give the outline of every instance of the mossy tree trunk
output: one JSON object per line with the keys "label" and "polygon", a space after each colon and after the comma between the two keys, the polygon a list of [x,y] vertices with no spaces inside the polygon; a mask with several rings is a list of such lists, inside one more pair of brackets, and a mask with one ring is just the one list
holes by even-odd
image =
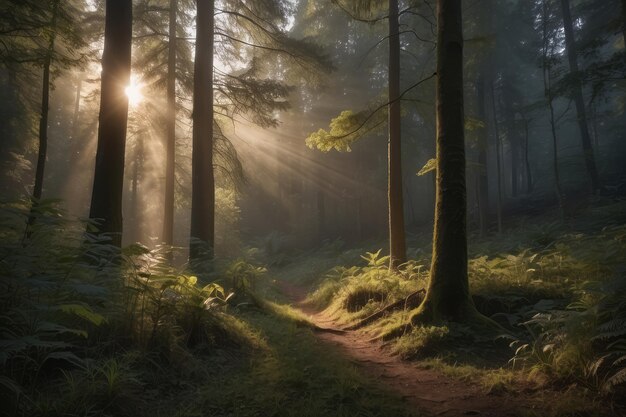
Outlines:
{"label": "mossy tree trunk", "polygon": [[213,60],[214,40],[214,0],[196,0],[197,10],[194,74],[193,109],[193,123],[192,140],[193,144],[192,159],[192,197],[190,243],[190,260],[195,261],[199,260],[201,256],[212,258],[214,247],[214,227],[215,205],[213,161]]}
{"label": "mossy tree trunk", "polygon": [[413,323],[445,320],[458,321],[465,321],[478,314],[470,297],[467,268],[466,194],[463,92],[463,62],[462,3],[458,0],[439,0],[437,10],[437,68],[436,103],[437,131],[437,183],[432,262],[429,284],[425,298],[418,311],[412,318]]}
{"label": "mossy tree trunk", "polygon": [[111,234],[113,244],[121,247],[122,225],[122,193],[123,189],[126,134],[128,115],[128,98],[125,93],[125,88],[130,82],[132,26],[132,0],[107,0],[106,8],[104,49],[102,59],[101,92],[97,149],[94,179],[89,218],[100,220],[99,232]]}
{"label": "mossy tree trunk", "polygon": [[388,76],[389,106],[388,110],[389,124],[388,161],[388,189],[389,221],[390,269],[396,270],[399,265],[406,262],[406,248],[404,224],[404,211],[402,177],[401,144],[401,119],[400,88],[400,47],[398,13],[398,0],[389,0],[389,59]]}

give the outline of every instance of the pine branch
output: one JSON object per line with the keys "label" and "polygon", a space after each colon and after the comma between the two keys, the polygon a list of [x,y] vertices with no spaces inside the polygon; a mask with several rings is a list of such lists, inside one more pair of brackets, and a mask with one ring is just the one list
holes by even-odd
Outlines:
{"label": "pine branch", "polygon": [[332,136],[332,138],[337,140],[345,138],[354,134],[361,130],[374,115],[389,105],[401,100],[403,96],[407,94],[411,90],[417,87],[423,83],[435,77],[438,74],[435,72],[429,76],[419,81],[406,89],[395,99],[381,105],[371,112],[359,126],[352,131],[346,134],[338,136]]}

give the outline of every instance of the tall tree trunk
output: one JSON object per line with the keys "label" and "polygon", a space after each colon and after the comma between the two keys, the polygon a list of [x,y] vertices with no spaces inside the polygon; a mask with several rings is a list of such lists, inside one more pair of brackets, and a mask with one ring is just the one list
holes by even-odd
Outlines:
{"label": "tall tree trunk", "polygon": [[[75,147],[78,134],[79,125],[80,117],[80,108],[82,88],[83,78],[83,74],[81,73],[77,81],[73,113],[71,137],[72,141],[73,141],[72,150],[76,151]],[[75,152],[73,152],[71,157],[75,157]]]}
{"label": "tall tree trunk", "polygon": [[143,170],[144,156],[144,138],[141,134],[137,137],[137,141],[134,152],[134,160],[131,187],[131,211],[132,225],[130,233],[130,243],[140,242],[142,237],[142,223],[140,206],[139,201],[139,187],[141,171]]}
{"label": "tall tree trunk", "polygon": [[[48,132],[49,104],[50,80],[50,69],[54,52],[58,11],[60,0],[56,0],[53,5],[52,14],[50,25],[50,36],[44,60],[43,69],[41,111],[39,127],[39,146],[33,194],[33,198],[37,200],[41,199],[42,195],[45,165],[47,156]],[[31,216],[29,222],[32,226],[34,222],[35,218]]]}
{"label": "tall tree trunk", "polygon": [[169,32],[168,55],[167,94],[166,137],[165,191],[164,202],[164,210],[162,242],[167,245],[173,245],[174,216],[175,182],[176,121],[176,28],[177,0],[170,0],[169,9]]}
{"label": "tall tree trunk", "polygon": [[574,98],[576,109],[585,163],[591,182],[593,192],[595,193],[599,191],[601,187],[600,181],[595,161],[593,148],[591,143],[583,95],[583,86],[582,81],[579,76],[579,69],[577,61],[577,53],[569,0],[561,0],[566,47],[569,64],[570,73],[575,75]]}
{"label": "tall tree trunk", "polygon": [[[487,131],[486,127],[481,131],[485,133],[480,135],[478,146],[478,179],[477,184],[478,188],[477,192],[479,215],[480,234],[483,238],[487,234],[489,225],[489,199],[487,167],[488,163],[487,155],[488,147]],[[485,100],[486,96],[485,87],[485,75],[482,71],[478,78],[476,85],[478,108],[478,117],[481,121],[485,121],[487,117],[485,106]]]}
{"label": "tall tree trunk", "polygon": [[511,196],[516,197],[518,193],[519,183],[519,144],[516,133],[514,125],[514,119],[509,121],[509,130],[508,134],[511,153]]}
{"label": "tall tree trunk", "polygon": [[498,233],[502,233],[502,188],[501,147],[501,141],[499,131],[496,103],[493,80],[490,85],[491,91],[491,98],[495,140],[496,150],[497,184],[497,217]]}
{"label": "tall tree trunk", "polygon": [[558,148],[556,126],[556,122],[553,103],[554,99],[552,91],[551,78],[551,67],[549,62],[550,52],[548,27],[548,6],[546,0],[543,0],[543,24],[542,69],[544,88],[544,94],[546,98],[549,110],[553,152],[553,159],[552,161],[555,185],[555,191],[562,219],[565,220],[565,210],[560,183],[560,175],[558,163]]}
{"label": "tall tree trunk", "polygon": [[550,113],[550,123],[552,139],[553,155],[553,161],[552,161],[555,185],[555,192],[557,199],[562,219],[566,218],[565,217],[565,208],[563,199],[563,195],[561,187],[559,166],[558,163],[558,148],[556,128],[556,123],[555,119],[553,101],[552,97],[548,97],[548,101]]}
{"label": "tall tree trunk", "polygon": [[530,168],[529,147],[529,125],[530,121],[523,115],[524,129],[524,159],[526,179],[526,190],[527,194],[531,193],[533,189],[533,182],[532,173]]}
{"label": "tall tree trunk", "polygon": [[94,179],[89,218],[102,220],[99,226],[100,232],[111,234],[113,244],[121,247],[122,225],[122,195],[123,189],[126,134],[128,115],[128,98],[125,93],[125,88],[130,81],[132,28],[132,0],[106,0],[106,9],[104,48],[102,59],[100,112],[99,117],[98,140]]}
{"label": "tall tree trunk", "polygon": [[417,313],[411,320],[415,323],[443,320],[464,321],[476,316],[476,311],[469,292],[467,265],[466,195],[463,92],[463,56],[462,5],[460,0],[439,0],[437,12],[437,70],[436,101],[437,131],[437,195],[433,244],[432,262],[429,284],[425,298]]}
{"label": "tall tree trunk", "polygon": [[214,232],[215,200],[213,158],[213,62],[214,40],[214,0],[196,0],[197,7],[194,76],[193,109],[193,125],[192,140],[193,144],[192,159],[192,197],[190,243],[190,260],[199,260],[202,255],[212,259],[214,250]]}
{"label": "tall tree trunk", "polygon": [[389,0],[389,65],[388,69],[389,91],[389,134],[388,157],[388,186],[389,220],[390,264],[390,269],[395,270],[401,264],[406,262],[406,248],[404,224],[404,212],[402,178],[401,143],[401,124],[400,83],[400,48],[398,14],[398,0]]}
{"label": "tall tree trunk", "polygon": [[[515,93],[514,89],[515,79],[515,74],[509,73],[503,74],[502,95],[502,107],[504,115],[504,119],[506,128],[506,137],[509,143],[510,155],[510,174],[511,194],[512,198],[517,196],[520,188],[520,138],[517,128],[515,105]],[[504,155],[502,155],[502,161],[504,161]]]}

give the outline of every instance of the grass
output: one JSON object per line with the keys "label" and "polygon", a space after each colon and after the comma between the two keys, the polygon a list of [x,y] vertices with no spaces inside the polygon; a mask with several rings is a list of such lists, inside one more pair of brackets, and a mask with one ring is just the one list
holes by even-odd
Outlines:
{"label": "grass", "polygon": [[[391,351],[405,358],[441,361],[439,366],[445,373],[471,379],[493,392],[514,392],[521,385],[535,391],[546,385],[561,391],[565,400],[555,399],[555,415],[580,415],[571,412],[581,396],[592,406],[602,395],[606,398],[625,392],[626,318],[624,263],[626,250],[626,202],[599,201],[565,224],[549,216],[530,219],[518,219],[505,233],[480,240],[473,236],[470,240],[469,278],[474,301],[480,311],[508,329],[508,339],[493,341],[452,323],[408,329],[388,344]],[[369,248],[362,248],[360,262],[341,263],[339,253],[308,253],[301,270],[296,264],[280,271],[280,275],[311,289],[308,300],[343,325],[352,325],[387,305],[425,287],[428,277],[428,241],[422,237],[409,242],[414,256],[400,273],[391,273],[386,269],[387,258]],[[376,337],[405,326],[411,315],[410,308],[389,312],[363,329],[367,336]],[[594,415],[593,406],[584,408],[586,415]]]}
{"label": "grass", "polygon": [[186,415],[199,415],[210,410],[214,415],[251,416],[317,416],[321,415],[336,416],[403,416],[416,415],[408,410],[406,403],[395,394],[383,391],[367,381],[347,359],[329,351],[327,346],[320,344],[311,331],[300,327],[288,317],[275,316],[256,312],[248,312],[241,315],[264,341],[264,347],[251,356],[248,361],[230,369],[223,376],[219,376],[196,389],[194,404]]}
{"label": "grass", "polygon": [[[0,402],[16,407],[0,410],[0,415],[223,416],[391,416],[414,415],[401,397],[378,386],[347,359],[319,342],[309,319],[282,299],[269,278],[286,279],[311,290],[309,300],[344,325],[355,323],[386,305],[425,287],[428,277],[428,246],[426,235],[411,241],[411,259],[397,274],[387,271],[388,259],[372,246],[348,250],[337,240],[317,250],[284,256],[270,243],[271,252],[249,251],[275,268],[270,271],[241,258],[214,274],[222,285],[214,283],[201,287],[196,277],[163,265],[160,254],[135,245],[125,250],[123,267],[114,262],[103,263],[110,251],[100,242],[84,242],[84,225],[66,219],[52,207],[42,206],[33,239],[22,242],[24,219],[30,214],[27,205],[12,205],[0,211],[3,224],[0,269],[3,307]],[[555,405],[528,415],[601,415],[624,390],[626,354],[626,283],[621,269],[626,258],[626,206],[621,203],[595,207],[565,227],[548,219],[536,219],[532,228],[524,225],[470,245],[470,283],[478,308],[510,329],[506,343],[491,340],[453,323],[411,328],[389,343],[390,351],[498,395],[529,391],[535,404],[548,401]],[[409,307],[388,313],[364,328],[365,337],[375,337],[407,323],[411,315]],[[85,262],[95,252],[101,263]],[[115,286],[111,276],[123,278]]]}

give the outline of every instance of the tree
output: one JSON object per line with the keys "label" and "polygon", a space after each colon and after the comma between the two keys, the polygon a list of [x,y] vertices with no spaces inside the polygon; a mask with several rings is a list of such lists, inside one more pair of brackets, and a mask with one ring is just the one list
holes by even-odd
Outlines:
{"label": "tree", "polygon": [[212,259],[214,248],[214,226],[215,204],[213,160],[213,65],[214,31],[214,0],[196,0],[197,7],[193,102],[193,122],[192,181],[192,195],[190,243],[190,260],[198,260],[202,254]]}
{"label": "tree", "polygon": [[424,322],[444,320],[459,321],[466,321],[479,316],[470,296],[467,267],[466,195],[463,90],[463,56],[462,3],[457,0],[439,0],[437,4],[437,77],[436,94],[437,140],[436,156],[437,166],[436,201],[432,259],[429,283],[425,297],[417,312],[412,316],[412,323],[417,324]]}
{"label": "tree", "polygon": [[390,268],[395,271],[401,263],[406,263],[406,243],[404,225],[404,209],[402,179],[401,128],[400,77],[400,38],[398,16],[398,0],[389,0],[389,54],[388,77],[389,104],[388,115],[389,119],[388,126],[389,133],[388,146],[388,188],[389,222]]}
{"label": "tree", "polygon": [[592,191],[595,193],[600,190],[601,185],[595,161],[593,149],[590,136],[583,94],[583,84],[579,72],[576,44],[574,33],[569,0],[561,0],[566,50],[569,63],[570,73],[577,78],[572,92],[577,114],[577,119],[580,132],[584,159],[586,168],[591,181]]}
{"label": "tree", "polygon": [[[395,271],[401,264],[406,262],[406,242],[404,226],[404,210],[402,176],[401,129],[400,52],[399,9],[397,0],[388,0],[388,16],[372,19],[361,17],[359,13],[376,11],[381,6],[374,2],[366,2],[354,1],[349,8],[344,8],[339,2],[335,2],[356,20],[372,23],[388,18],[388,41],[389,45],[388,66],[388,103],[376,109],[376,112],[387,106],[388,128],[388,177],[388,224],[390,259],[389,268]],[[358,139],[371,130],[380,125],[377,118],[362,113],[355,116],[350,112],[345,112],[331,122],[343,127],[346,132],[337,134],[329,133],[321,129],[307,138],[307,143],[312,147],[327,151],[333,148],[340,150],[348,150],[350,143]]]}
{"label": "tree", "polygon": [[[327,64],[315,45],[307,40],[292,39],[285,33],[287,8],[284,3],[276,0],[264,1],[234,1],[226,3],[224,9],[215,9],[215,3],[208,4],[206,0],[197,0],[196,51],[194,69],[192,183],[190,260],[209,259],[213,257],[215,233],[215,172],[221,173],[234,183],[241,182],[242,170],[235,150],[227,136],[224,122],[236,125],[243,117],[262,127],[274,127],[278,125],[277,112],[288,108],[287,97],[292,89],[282,81],[260,77],[273,73],[285,79],[289,67],[296,66],[306,68],[310,71],[328,69]],[[213,54],[219,55],[231,68],[231,72],[213,67]]]}
{"label": "tree", "polygon": [[126,132],[128,117],[128,98],[125,94],[125,89],[130,81],[132,29],[132,0],[106,0],[104,48],[102,58],[101,89],[97,152],[89,218],[100,220],[99,232],[110,234],[114,245],[121,246],[122,222],[122,193],[123,187]]}
{"label": "tree", "polygon": [[541,26],[542,38],[542,50],[541,63],[544,88],[544,93],[549,111],[549,119],[552,142],[552,164],[554,179],[555,192],[562,219],[565,215],[565,209],[560,177],[558,148],[557,125],[558,121],[555,115],[555,109],[554,105],[555,97],[552,80],[553,76],[553,68],[557,62],[554,57],[557,44],[555,40],[555,30],[550,31],[549,24],[550,10],[549,5],[547,0],[542,0]]}
{"label": "tree", "polygon": [[[41,199],[43,186],[45,164],[47,152],[48,136],[49,95],[50,89],[50,69],[54,52],[56,36],[58,12],[60,0],[55,0],[52,9],[52,15],[50,25],[50,31],[47,50],[46,49],[43,65],[43,78],[41,108],[41,113],[39,127],[39,146],[33,196],[36,200]],[[31,222],[35,220],[32,216]]]}
{"label": "tree", "polygon": [[176,134],[176,60],[177,16],[178,0],[170,0],[169,11],[168,50],[167,73],[167,87],[166,142],[165,185],[163,228],[162,242],[169,246],[173,245],[174,220],[175,174]]}
{"label": "tree", "polygon": [[502,233],[502,166],[502,154],[501,150],[502,146],[499,128],[499,124],[496,101],[495,91],[493,80],[490,86],[491,92],[491,97],[492,111],[494,130],[495,151],[496,157],[497,193],[497,221],[498,233]]}
{"label": "tree", "polygon": [[[37,114],[38,127],[31,130],[37,131],[37,137],[34,184],[32,194],[34,206],[42,197],[48,152],[48,140],[50,105],[50,92],[53,86],[55,77],[71,68],[81,66],[86,60],[89,31],[78,23],[86,16],[80,9],[85,5],[79,0],[63,1],[53,0],[42,3],[38,1],[24,0],[19,2],[7,1],[2,4],[3,11],[0,20],[0,43],[3,47],[0,51],[0,65],[3,71],[16,74],[15,83],[22,84],[18,77],[31,84],[40,84],[38,108],[33,104],[37,101],[23,85],[17,86],[22,100],[26,103],[30,103],[24,111],[31,111]],[[3,141],[13,142],[10,134],[3,134]],[[36,218],[32,215],[29,219],[29,224],[33,224]],[[14,106],[18,103],[10,103]]]}

